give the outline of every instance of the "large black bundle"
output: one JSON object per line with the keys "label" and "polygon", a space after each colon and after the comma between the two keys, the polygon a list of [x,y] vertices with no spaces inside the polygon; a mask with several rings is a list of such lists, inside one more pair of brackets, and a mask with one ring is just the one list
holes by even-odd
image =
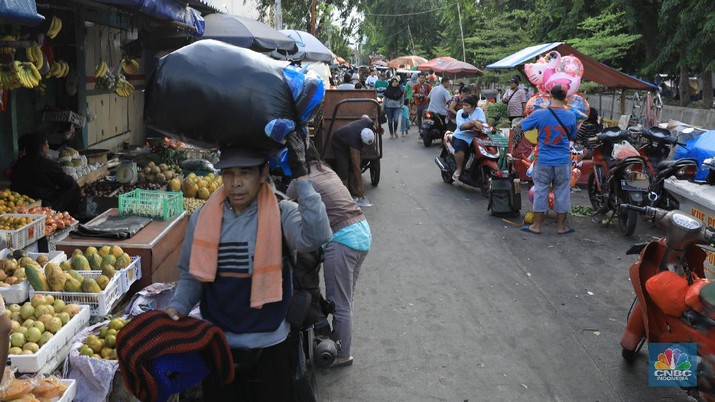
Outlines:
{"label": "large black bundle", "polygon": [[265,124],[274,119],[285,119],[294,120],[298,118],[290,87],[284,79],[283,70],[286,64],[250,50],[237,47],[213,40],[202,40],[174,51],[161,59],[147,85],[145,99],[144,118],[147,126],[163,134],[198,146],[209,147],[228,145],[248,146],[271,150],[283,147],[265,134]]}

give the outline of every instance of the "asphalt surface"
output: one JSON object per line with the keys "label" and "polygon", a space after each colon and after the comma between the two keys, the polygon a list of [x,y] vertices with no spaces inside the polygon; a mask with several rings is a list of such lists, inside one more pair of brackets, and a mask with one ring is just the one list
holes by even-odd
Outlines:
{"label": "asphalt surface", "polygon": [[[479,192],[462,186],[443,183],[433,159],[439,152],[439,143],[424,149],[413,127],[409,137],[385,141],[379,187],[370,186],[367,172],[363,176],[372,206],[364,209],[373,233],[373,245],[360,274],[354,303],[353,366],[319,371],[317,375],[321,401],[683,401],[690,400],[682,390],[671,388],[649,388],[646,349],[631,367],[622,360],[619,342],[634,295],[627,270],[636,257],[624,255],[631,244],[660,234],[659,230],[641,220],[635,235],[625,239],[614,223],[607,228],[584,217],[569,218],[576,233],[557,236],[554,214],[548,217],[541,236],[519,231],[520,218],[508,222],[488,215],[487,200]],[[585,189],[572,195],[573,205],[589,205]],[[525,195],[529,186],[523,187],[523,213],[532,207]]]}

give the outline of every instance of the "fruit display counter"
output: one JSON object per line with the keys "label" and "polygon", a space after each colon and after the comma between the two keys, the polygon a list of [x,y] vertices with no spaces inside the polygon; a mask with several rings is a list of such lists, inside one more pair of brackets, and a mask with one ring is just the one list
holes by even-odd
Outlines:
{"label": "fruit display counter", "polygon": [[[141,279],[134,283],[129,290],[129,296],[152,283],[161,282],[172,282],[178,280],[177,266],[188,221],[188,215],[185,211],[178,216],[165,221],[154,220],[140,230],[131,238],[120,240],[101,238],[79,237],[71,234],[57,244],[57,250],[64,251],[67,255],[71,255],[75,249],[83,249],[99,245],[120,246],[128,255],[141,257]],[[111,208],[88,223],[99,221],[109,216],[118,216],[118,209]]]}

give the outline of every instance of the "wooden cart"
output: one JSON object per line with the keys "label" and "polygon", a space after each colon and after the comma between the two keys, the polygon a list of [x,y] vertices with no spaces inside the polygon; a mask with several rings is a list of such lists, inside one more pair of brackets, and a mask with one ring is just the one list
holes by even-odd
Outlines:
{"label": "wooden cart", "polygon": [[[374,121],[379,121],[380,106],[376,99],[375,89],[365,89],[349,90],[327,90],[322,110],[322,116],[319,116],[316,128],[314,141],[323,159],[332,164],[334,156],[331,144],[332,136],[334,132],[345,125],[361,118],[362,115],[367,115]],[[375,138],[375,147],[364,149],[362,153],[361,172],[370,171],[371,185],[377,186],[380,179],[380,160],[382,156],[382,130],[377,130]]]}

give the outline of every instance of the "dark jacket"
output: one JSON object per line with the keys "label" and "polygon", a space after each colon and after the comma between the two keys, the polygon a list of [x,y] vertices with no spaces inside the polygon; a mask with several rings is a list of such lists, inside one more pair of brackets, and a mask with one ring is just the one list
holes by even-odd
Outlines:
{"label": "dark jacket", "polygon": [[78,202],[80,193],[78,184],[73,178],[64,172],[58,163],[43,157],[33,156],[25,156],[19,159],[12,172],[11,185],[12,190],[38,200],[43,200],[43,206],[50,204],[55,210],[66,211],[77,207],[69,204]]}

